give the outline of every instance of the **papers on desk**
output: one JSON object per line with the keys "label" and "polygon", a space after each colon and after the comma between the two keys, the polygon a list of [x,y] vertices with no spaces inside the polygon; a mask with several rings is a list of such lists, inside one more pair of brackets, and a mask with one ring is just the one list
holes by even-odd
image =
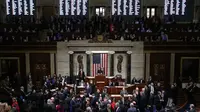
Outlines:
{"label": "papers on desk", "polygon": [[52,92],[54,92],[58,90],[58,88],[57,88],[49,90]]}
{"label": "papers on desk", "polygon": [[108,77],[110,76],[107,77],[105,78],[112,79],[115,77]]}
{"label": "papers on desk", "polygon": [[80,97],[83,97],[85,95],[81,94]]}
{"label": "papers on desk", "polygon": [[125,86],[113,86],[116,88],[128,88]]}
{"label": "papers on desk", "polygon": [[99,83],[103,84],[106,82],[103,81],[98,81],[95,83],[101,84]]}
{"label": "papers on desk", "polygon": [[[96,77],[89,76],[85,77],[89,79],[94,79]],[[111,79],[115,78],[114,77],[106,76],[106,78]]]}
{"label": "papers on desk", "polygon": [[[85,95],[81,94],[80,93],[80,97],[83,97]],[[89,95],[89,97],[92,97],[92,95]]]}
{"label": "papers on desk", "polygon": [[85,88],[85,86],[77,86],[77,88]]}
{"label": "papers on desk", "polygon": [[65,86],[72,87],[73,89],[74,84],[68,84]]}
{"label": "papers on desk", "polygon": [[125,86],[104,86],[107,88],[125,88],[123,87],[128,88]]}
{"label": "papers on desk", "polygon": [[[120,94],[111,94],[111,97],[116,97],[114,98],[118,97],[122,97],[121,96]],[[129,94],[125,94],[124,97],[132,97],[134,95]],[[81,94],[80,93],[80,97],[83,97],[85,95]],[[92,95],[89,95],[89,97],[92,97]]]}
{"label": "papers on desk", "polygon": [[[121,97],[121,95],[119,94],[111,94],[111,97]],[[125,94],[124,97],[132,97],[134,95],[129,94]]]}
{"label": "papers on desk", "polygon": [[93,77],[87,76],[88,79],[94,79],[96,77]]}
{"label": "papers on desk", "polygon": [[127,84],[126,83],[127,87],[134,86],[133,84]]}
{"label": "papers on desk", "polygon": [[127,84],[127,86],[104,86],[107,88],[128,88],[132,86],[133,86],[135,85]]}

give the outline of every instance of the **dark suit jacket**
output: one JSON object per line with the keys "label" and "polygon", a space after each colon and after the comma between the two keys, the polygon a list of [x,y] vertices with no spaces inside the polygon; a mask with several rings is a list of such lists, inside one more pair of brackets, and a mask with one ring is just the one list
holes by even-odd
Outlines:
{"label": "dark suit jacket", "polygon": [[104,74],[103,70],[98,70],[97,73],[100,74]]}
{"label": "dark suit jacket", "polygon": [[121,90],[120,94],[123,98],[124,96],[125,95],[129,93],[125,90]]}
{"label": "dark suit jacket", "polygon": [[137,112],[137,110],[134,106],[133,108],[130,108],[126,111],[129,112]]}
{"label": "dark suit jacket", "polygon": [[76,108],[75,111],[76,112],[85,112],[80,108]]}
{"label": "dark suit jacket", "polygon": [[120,107],[118,108],[116,108],[116,112],[121,112],[122,110]]}
{"label": "dark suit jacket", "polygon": [[84,82],[85,78],[85,74],[83,70],[81,75],[81,71],[80,70],[78,74],[79,80],[83,80]]}
{"label": "dark suit jacket", "polygon": [[188,111],[190,112],[196,112],[196,110],[194,109],[190,110]]}
{"label": "dark suit jacket", "polygon": [[144,108],[146,105],[146,101],[147,103],[146,99],[146,95],[144,94],[139,96],[141,97],[140,98],[139,103],[140,107]]}

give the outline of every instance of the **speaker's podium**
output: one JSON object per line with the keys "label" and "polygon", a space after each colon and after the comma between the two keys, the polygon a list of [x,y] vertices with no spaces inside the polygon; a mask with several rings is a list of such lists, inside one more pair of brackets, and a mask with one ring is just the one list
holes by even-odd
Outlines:
{"label": "speaker's podium", "polygon": [[101,92],[107,84],[107,80],[105,76],[106,75],[101,75],[103,74],[99,75],[96,75],[95,78],[95,82],[97,89],[99,89]]}

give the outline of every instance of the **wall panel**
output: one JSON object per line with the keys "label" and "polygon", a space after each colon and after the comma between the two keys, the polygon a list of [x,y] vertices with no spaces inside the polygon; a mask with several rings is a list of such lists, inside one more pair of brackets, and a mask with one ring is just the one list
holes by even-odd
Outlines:
{"label": "wall panel", "polygon": [[[19,65],[18,67],[20,68],[21,80],[25,80],[26,72],[26,67],[25,58],[25,54],[23,53],[0,53],[0,57],[3,58],[15,58],[13,57],[19,58],[20,67]],[[10,71],[9,75],[14,75],[14,71]],[[23,86],[25,83],[25,81],[23,81],[22,84]]]}
{"label": "wall panel", "polygon": [[[79,69],[79,62],[82,61],[83,67],[83,71],[85,72],[85,75],[87,75],[87,55],[83,53],[76,53],[74,54],[73,55],[73,67],[74,65],[73,71],[73,75],[78,75]],[[78,60],[78,57],[82,57],[82,60],[79,58]]]}
{"label": "wall panel", "polygon": [[50,73],[50,54],[48,53],[31,53],[30,56],[30,70],[32,74],[33,83],[36,83],[34,82],[38,81],[42,82],[43,76],[48,75],[53,75],[51,74]]}
{"label": "wall panel", "polygon": [[89,5],[92,6],[111,6],[112,2],[112,0],[89,0]]}
{"label": "wall panel", "polygon": [[189,58],[196,57],[200,57],[200,53],[176,53],[175,56],[175,74],[174,78],[175,80],[181,76],[181,58],[186,57],[191,57]]}
{"label": "wall panel", "polygon": [[52,16],[57,15],[56,10],[56,8],[52,6],[44,6],[42,9],[42,14],[44,17],[48,17]]}
{"label": "wall panel", "polygon": [[143,6],[160,6],[158,7],[163,6],[164,6],[164,0],[142,0],[143,4]]}
{"label": "wall panel", "polygon": [[170,53],[152,53],[150,56],[150,76],[151,76],[153,80],[158,81],[162,81],[166,82],[165,84],[169,83],[170,81],[169,82],[170,78]]}
{"label": "wall panel", "polygon": [[59,0],[37,0],[36,2],[36,6],[59,6]]}
{"label": "wall panel", "polygon": [[0,57],[15,57],[19,58],[20,62],[20,74],[23,76],[25,76],[26,72],[25,67],[26,66],[25,63],[25,54],[23,53],[7,53],[9,54],[5,53],[0,53]]}

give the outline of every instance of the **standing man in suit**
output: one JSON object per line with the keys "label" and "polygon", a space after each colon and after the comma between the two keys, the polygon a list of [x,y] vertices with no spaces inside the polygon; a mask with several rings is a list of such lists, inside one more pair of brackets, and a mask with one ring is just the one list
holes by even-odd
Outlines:
{"label": "standing man in suit", "polygon": [[82,81],[84,82],[85,80],[85,74],[83,70],[84,69],[80,69],[78,75],[78,81],[79,79],[78,84]]}
{"label": "standing man in suit", "polygon": [[122,102],[124,105],[125,98],[124,100],[124,96],[128,94],[127,90],[126,90],[124,86],[123,88],[120,93],[120,94],[122,98]]}
{"label": "standing man in suit", "polygon": [[120,104],[118,103],[116,103],[116,112],[121,112]]}
{"label": "standing man in suit", "polygon": [[126,111],[129,112],[137,112],[137,109],[135,108],[133,103],[130,103],[130,108]]}
{"label": "standing man in suit", "polygon": [[139,107],[140,111],[143,112],[145,111],[146,104],[147,100],[146,102],[147,98],[146,100],[145,88],[142,88],[142,92],[141,90],[140,94]]}

